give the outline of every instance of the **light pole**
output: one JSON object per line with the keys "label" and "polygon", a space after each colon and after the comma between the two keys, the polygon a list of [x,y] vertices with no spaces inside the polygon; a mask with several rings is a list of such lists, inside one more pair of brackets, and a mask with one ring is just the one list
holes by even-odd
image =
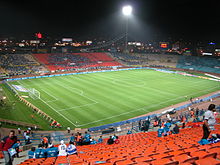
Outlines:
{"label": "light pole", "polygon": [[128,6],[124,6],[122,9],[122,12],[123,14],[126,18],[126,23],[125,27],[126,25],[125,30],[125,52],[127,53],[128,52],[127,48],[128,40],[128,21],[129,17],[132,13],[132,7],[130,5],[126,5]]}

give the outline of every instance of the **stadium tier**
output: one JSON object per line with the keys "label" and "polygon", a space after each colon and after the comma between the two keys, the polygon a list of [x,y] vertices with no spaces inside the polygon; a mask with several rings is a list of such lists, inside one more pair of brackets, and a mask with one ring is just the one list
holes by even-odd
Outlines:
{"label": "stadium tier", "polygon": [[220,63],[218,57],[207,57],[185,56],[179,55],[157,54],[136,54],[114,53],[67,53],[61,54],[34,54],[33,55],[27,54],[14,54],[0,55],[0,73],[3,74],[17,75],[24,74],[52,71],[67,70],[83,68],[90,68],[92,69],[104,67],[121,66],[135,66],[140,65],[144,66],[165,67],[178,68],[205,72],[220,73]]}
{"label": "stadium tier", "polygon": [[[203,145],[199,145],[198,141],[199,141],[202,136],[201,127],[194,125],[193,127],[181,129],[179,134],[175,134],[169,135],[165,137],[157,137],[157,132],[139,133],[132,134],[119,136],[119,144],[106,145],[107,139],[104,139],[103,143],[91,145],[77,146],[78,155],[61,156],[48,158],[34,159],[29,159],[19,164],[22,165],[29,165],[43,164],[47,165],[70,164],[93,165],[97,164],[108,165],[133,165],[137,164],[156,165],[176,165],[180,164],[187,165],[215,165],[220,164],[220,143],[215,143]],[[211,133],[220,134],[220,125],[216,125],[216,130]]]}
{"label": "stadium tier", "polygon": [[220,73],[220,60],[219,58],[207,57],[199,57],[183,56],[179,56],[179,58],[177,66],[179,68],[187,69],[191,69],[200,71],[207,72]]}
{"label": "stadium tier", "polygon": [[31,54],[7,54],[5,55],[0,55],[0,67],[4,69],[2,69],[0,70],[1,74],[5,73],[13,76],[14,75],[27,74],[34,73],[38,73],[41,71],[45,71],[46,69],[37,61],[35,59]]}
{"label": "stadium tier", "polygon": [[73,53],[69,54],[34,54],[34,55],[41,63],[45,64],[50,71],[67,69],[82,68],[101,67],[118,66],[122,65],[121,64],[110,57],[105,53]]}
{"label": "stadium tier", "polygon": [[129,55],[131,54],[117,53],[112,53],[111,55],[116,59],[125,65],[140,65],[153,66],[157,66],[168,67],[185,69],[194,70],[205,72],[220,73],[220,59],[217,57],[205,57],[187,56],[177,55],[157,54],[135,54]]}

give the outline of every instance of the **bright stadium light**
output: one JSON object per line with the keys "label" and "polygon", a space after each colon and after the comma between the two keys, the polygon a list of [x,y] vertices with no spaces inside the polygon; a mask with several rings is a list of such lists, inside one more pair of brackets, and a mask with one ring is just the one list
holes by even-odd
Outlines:
{"label": "bright stadium light", "polygon": [[125,36],[125,52],[128,52],[127,46],[128,40],[128,20],[130,15],[131,17],[132,13],[132,6],[128,5],[126,7],[125,5],[122,9],[123,16],[124,15],[126,17],[126,21]]}
{"label": "bright stadium light", "polygon": [[132,7],[129,5],[125,6],[122,8],[122,13],[126,16],[128,16],[132,14]]}

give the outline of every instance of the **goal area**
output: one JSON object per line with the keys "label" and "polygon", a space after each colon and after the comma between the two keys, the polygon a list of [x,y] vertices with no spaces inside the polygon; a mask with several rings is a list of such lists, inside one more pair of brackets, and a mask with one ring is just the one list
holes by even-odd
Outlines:
{"label": "goal area", "polygon": [[40,92],[34,88],[30,88],[28,94],[29,92],[29,97],[35,100],[38,99],[40,99]]}

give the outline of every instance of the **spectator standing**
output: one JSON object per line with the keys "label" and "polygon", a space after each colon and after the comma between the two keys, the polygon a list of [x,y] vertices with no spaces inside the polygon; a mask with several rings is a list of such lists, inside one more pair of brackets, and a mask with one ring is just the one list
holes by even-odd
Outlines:
{"label": "spectator standing", "polygon": [[11,130],[8,136],[4,137],[1,141],[0,146],[0,151],[2,151],[5,159],[5,164],[8,165],[12,165],[13,160],[13,156],[11,155],[10,154],[8,150],[17,142],[17,136],[15,136],[15,131]]}
{"label": "spectator standing", "polygon": [[22,129],[18,128],[18,134],[21,134],[21,130]]}
{"label": "spectator standing", "polygon": [[67,133],[69,134],[71,130],[70,127],[67,127]]}
{"label": "spectator standing", "polygon": [[215,104],[210,104],[207,111],[205,112],[204,117],[203,131],[203,135],[202,139],[207,139],[209,136],[211,132],[211,130],[214,130],[214,126],[216,122],[214,115],[215,108]]}

